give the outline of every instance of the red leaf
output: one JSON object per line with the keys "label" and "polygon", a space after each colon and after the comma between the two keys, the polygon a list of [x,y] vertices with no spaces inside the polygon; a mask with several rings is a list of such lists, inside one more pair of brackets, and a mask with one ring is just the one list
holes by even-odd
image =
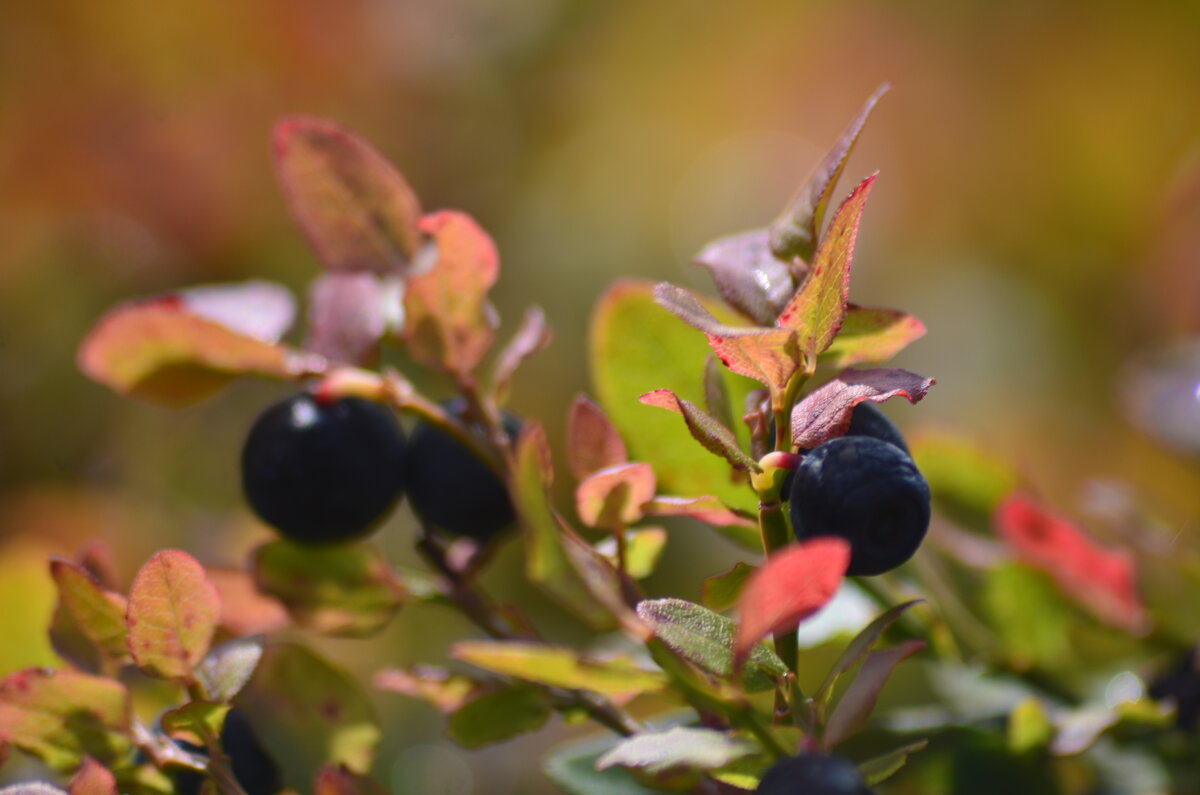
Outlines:
{"label": "red leaf", "polygon": [[393,283],[392,291],[376,274],[365,272],[334,272],[324,274],[312,283],[309,294],[308,333],[305,349],[336,362],[368,366],[376,360],[380,340],[388,327],[389,302],[394,303],[390,314],[399,312],[399,287]]}
{"label": "red leaf", "polygon": [[717,497],[705,496],[691,498],[671,496],[658,496],[641,506],[647,515],[662,516],[686,516],[716,527],[729,527],[733,526],[757,528],[758,524],[755,518],[724,505]]}
{"label": "red leaf", "polygon": [[861,364],[877,364],[889,359],[913,341],[924,335],[926,327],[914,316],[896,310],[860,307],[849,303],[842,327],[822,357],[822,361],[837,370]]}
{"label": "red leaf", "polygon": [[568,463],[575,478],[581,480],[598,470],[624,463],[628,460],[627,450],[619,433],[600,407],[585,396],[577,394],[570,407],[567,421],[566,442]]}
{"label": "red leaf", "polygon": [[432,268],[409,279],[405,292],[405,344],[410,354],[422,364],[465,375],[475,368],[489,348],[494,338],[495,318],[486,298],[499,273],[498,254],[490,237],[469,215],[452,211],[442,211],[423,218],[420,223],[421,230],[431,236],[436,244],[437,258]]}
{"label": "red leaf", "polygon": [[850,560],[850,546],[844,539],[830,537],[821,537],[789,546],[773,554],[745,585],[739,601],[740,618],[734,644],[735,662],[739,667],[755,644],[769,633],[790,632],[804,619],[816,612],[833,597],[841,583]]}
{"label": "red leaf", "polygon": [[593,473],[579,483],[575,494],[577,511],[581,520],[587,526],[612,528],[637,522],[643,517],[642,506],[654,496],[656,483],[653,469],[647,463],[629,463],[608,467]]}
{"label": "red leaf", "polygon": [[792,440],[798,449],[811,449],[830,439],[844,435],[850,424],[854,406],[863,401],[881,402],[897,396],[904,397],[914,404],[922,399],[935,381],[901,369],[873,369],[869,370],[848,370],[807,396],[793,407],[791,418]]}
{"label": "red leaf", "polygon": [[224,568],[209,568],[207,572],[208,577],[218,591],[221,606],[219,626],[222,630],[237,637],[275,632],[291,624],[287,610],[279,600],[260,592],[251,572],[242,569]]}
{"label": "red leaf", "polygon": [[1101,620],[1131,632],[1141,632],[1146,628],[1147,618],[1145,607],[1136,587],[1136,575],[1132,555],[1125,550],[1112,550],[1102,547],[1069,520],[1053,514],[1027,496],[1016,493],[1000,504],[995,515],[995,523],[999,533],[1020,558],[1050,574],[1063,591],[1086,606]]}
{"label": "red leaf", "polygon": [[758,471],[759,467],[756,462],[741,450],[732,432],[693,404],[678,397],[669,389],[658,389],[640,396],[638,401],[646,405],[667,409],[683,416],[690,433],[703,447],[716,455],[723,457],[734,467]]}
{"label": "red leaf", "polygon": [[112,772],[106,767],[90,757],[86,757],[81,767],[72,778],[68,786],[69,795],[118,795],[118,790],[115,778]]}
{"label": "red leaf", "polygon": [[217,624],[220,608],[219,595],[200,564],[188,554],[176,549],[157,552],[139,571],[131,587],[127,615],[129,649],[139,667],[153,677],[190,680],[192,669],[206,654]]}
{"label": "red leaf", "polygon": [[767,230],[762,229],[718,239],[704,247],[692,262],[707,269],[721,295],[728,304],[759,325],[768,326],[772,325],[795,291],[795,285],[787,264],[774,256],[768,247]]}
{"label": "red leaf", "polygon": [[293,218],[326,268],[343,271],[403,272],[411,267],[421,241],[418,225],[420,210],[417,198],[406,181],[384,157],[358,135],[331,121],[307,117],[285,117],[275,125],[273,139],[277,176]]}

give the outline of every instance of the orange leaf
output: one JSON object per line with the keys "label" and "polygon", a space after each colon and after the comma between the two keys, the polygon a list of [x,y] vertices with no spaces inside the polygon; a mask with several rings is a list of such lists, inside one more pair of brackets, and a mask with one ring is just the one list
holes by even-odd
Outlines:
{"label": "orange leaf", "polygon": [[138,572],[131,587],[127,615],[129,649],[139,667],[152,676],[169,679],[190,679],[192,668],[206,655],[217,624],[220,608],[219,594],[200,564],[188,554],[177,550],[165,550],[154,555]]}

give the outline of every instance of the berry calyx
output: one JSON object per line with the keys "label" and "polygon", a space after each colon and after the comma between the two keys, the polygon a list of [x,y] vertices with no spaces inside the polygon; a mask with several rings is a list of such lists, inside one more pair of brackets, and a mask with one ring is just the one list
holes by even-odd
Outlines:
{"label": "berry calyx", "polygon": [[820,536],[839,536],[851,544],[851,560],[846,574],[853,576],[877,575],[895,568],[911,558],[924,538],[930,519],[930,490],[911,458],[895,445],[872,437],[846,436],[825,442],[807,454],[796,469],[789,492],[790,513],[796,538],[801,541]]}
{"label": "berry calyx", "polygon": [[404,437],[392,411],[378,404],[357,398],[322,400],[303,392],[270,407],[255,420],[242,451],[242,480],[245,496],[257,515],[288,539],[303,543],[329,543],[346,541],[366,535],[389,513],[402,494],[405,449]]}
{"label": "berry calyx", "polygon": [[841,757],[812,754],[806,754],[781,760],[768,770],[761,780],[755,792],[761,795],[872,795],[853,763]]}

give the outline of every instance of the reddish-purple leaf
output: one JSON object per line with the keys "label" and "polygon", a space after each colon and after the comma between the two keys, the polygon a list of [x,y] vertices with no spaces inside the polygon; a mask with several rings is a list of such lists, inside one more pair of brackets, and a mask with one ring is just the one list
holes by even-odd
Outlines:
{"label": "reddish-purple leaf", "polygon": [[1054,514],[1028,497],[1018,494],[1010,497],[997,508],[995,522],[998,532],[1021,558],[1051,575],[1061,590],[1084,605],[1103,621],[1131,632],[1145,631],[1147,619],[1146,608],[1137,588],[1133,556],[1124,549],[1112,550],[1102,547],[1072,522]]}
{"label": "reddish-purple leaf", "polygon": [[852,640],[834,664],[814,697],[817,706],[822,710],[833,693],[833,689],[840,677],[848,671],[865,656],[888,628],[899,619],[906,610],[924,601],[917,599],[895,606],[877,617]]}
{"label": "reddish-purple leaf", "polygon": [[691,435],[707,450],[726,459],[733,467],[758,471],[758,464],[740,448],[732,432],[693,404],[678,397],[669,389],[658,389],[640,396],[639,401],[644,404],[669,410],[682,415]]}
{"label": "reddish-purple leaf", "polygon": [[896,666],[902,661],[925,647],[925,640],[913,639],[891,648],[872,652],[867,656],[858,673],[838,702],[828,721],[823,738],[823,747],[827,750],[834,748],[852,735],[866,723],[882,689]]}
{"label": "reddish-purple leaf", "polygon": [[[316,279],[310,287],[306,349],[336,362],[368,366],[376,360],[380,340],[386,331],[388,310],[393,314],[399,311],[399,289],[394,279],[384,280],[371,272],[330,272]],[[395,303],[394,307],[385,306],[388,301]],[[389,282],[394,289],[386,288]]]}
{"label": "reddish-purple leaf", "polygon": [[494,337],[496,323],[493,311],[487,302],[487,293],[496,281],[499,271],[498,255],[492,239],[469,215],[453,211],[443,211],[421,218],[420,229],[433,238],[437,251],[436,261],[431,269],[409,279],[404,295],[405,315],[404,340],[409,353],[422,364],[465,375],[473,370],[488,350]]}
{"label": "reddish-purple leaf", "polygon": [[811,261],[818,242],[823,217],[839,179],[861,131],[878,100],[891,88],[885,83],[875,91],[814,172],[799,189],[781,215],[769,228],[770,248],[778,257],[787,260],[798,256],[806,262]]}
{"label": "reddish-purple leaf", "polygon": [[119,594],[104,590],[85,569],[62,559],[53,558],[50,564],[50,571],[58,590],[60,601],[80,631],[110,662],[119,664],[128,660],[129,656],[126,640],[125,614],[127,601]]}
{"label": "reddish-purple leaf", "polygon": [[613,528],[634,523],[643,517],[642,505],[654,496],[656,484],[653,470],[648,464],[639,462],[615,465],[592,473],[578,484],[575,494],[577,512],[582,522],[591,527]]}
{"label": "reddish-purple leaf", "polygon": [[306,117],[285,117],[275,125],[273,139],[277,176],[293,217],[323,264],[331,270],[397,273],[411,268],[421,242],[418,222],[421,212],[416,196],[401,174],[377,151],[356,134],[329,120]]}
{"label": "reddish-purple leaf", "polygon": [[715,527],[735,527],[758,528],[757,520],[752,516],[724,505],[718,498],[710,496],[693,497],[657,496],[642,506],[644,514],[655,516],[684,516],[693,518]]}
{"label": "reddish-purple leaf", "polygon": [[859,221],[875,178],[874,174],[859,184],[838,210],[816,253],[811,269],[800,288],[776,320],[779,327],[797,330],[799,348],[813,367],[817,356],[826,350],[842,326],[846,311],[850,272]]}
{"label": "reddish-purple leaf", "polygon": [[619,433],[600,407],[584,395],[577,395],[570,406],[567,420],[566,437],[567,458],[572,473],[577,480],[582,480],[592,473],[605,468],[625,463],[628,459],[626,447]]}
{"label": "reddish-purple leaf", "polygon": [[926,328],[916,317],[897,310],[860,307],[849,303],[842,327],[822,356],[822,361],[837,370],[861,364],[879,364],[889,359],[913,341],[924,335]]}
{"label": "reddish-purple leaf", "polygon": [[287,349],[237,332],[214,321],[192,313],[178,295],[124,304],[107,312],[86,335],[77,353],[77,364],[88,377],[120,393],[170,405],[188,405],[208,396],[238,375],[255,374],[291,379],[319,373],[325,365],[319,357],[300,355]]}
{"label": "reddish-purple leaf", "polygon": [[833,597],[841,583],[850,560],[850,546],[844,539],[830,537],[821,537],[786,547],[773,554],[745,585],[739,600],[739,620],[734,646],[735,665],[740,666],[755,644],[767,634],[790,632],[804,619],[816,612]]}
{"label": "reddish-purple leaf", "polygon": [[207,653],[220,613],[219,595],[200,564],[187,553],[177,550],[165,550],[157,553],[140,569],[131,586],[126,617],[129,649],[137,665],[148,675],[160,678],[190,680],[193,669]]}
{"label": "reddish-purple leaf", "polygon": [[68,789],[69,795],[119,795],[115,777],[109,769],[91,757],[85,757],[81,766],[69,782]]}
{"label": "reddish-purple leaf", "polygon": [[281,285],[259,280],[240,283],[197,286],[176,293],[188,312],[208,319],[241,334],[272,344],[278,342],[291,327],[296,315],[296,303],[290,291]]}
{"label": "reddish-purple leaf", "polygon": [[901,369],[871,369],[867,370],[848,370],[810,394],[794,406],[791,415],[792,442],[800,449],[811,449],[830,439],[844,435],[850,424],[854,406],[863,401],[882,402],[895,397],[903,397],[915,404],[923,398],[935,381]]}
{"label": "reddish-purple leaf", "polygon": [[795,284],[787,264],[774,256],[768,245],[767,230],[761,229],[718,239],[704,247],[692,262],[707,269],[721,295],[729,305],[759,325],[770,326],[789,301],[795,290]]}
{"label": "reddish-purple leaf", "polygon": [[525,360],[547,347],[552,340],[552,332],[546,321],[544,311],[539,306],[531,306],[526,311],[521,323],[513,337],[498,354],[493,375],[493,393],[499,402],[507,396],[510,381],[519,367]]}

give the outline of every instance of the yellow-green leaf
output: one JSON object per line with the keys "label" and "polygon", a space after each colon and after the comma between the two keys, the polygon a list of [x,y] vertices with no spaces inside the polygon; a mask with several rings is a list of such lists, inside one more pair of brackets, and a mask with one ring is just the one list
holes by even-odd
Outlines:
{"label": "yellow-green leaf", "polygon": [[625,656],[602,659],[592,659],[572,649],[524,642],[462,641],[451,647],[451,656],[490,671],[535,683],[572,689],[584,689],[617,696],[627,696],[659,690],[667,683],[661,672],[644,670]]}

